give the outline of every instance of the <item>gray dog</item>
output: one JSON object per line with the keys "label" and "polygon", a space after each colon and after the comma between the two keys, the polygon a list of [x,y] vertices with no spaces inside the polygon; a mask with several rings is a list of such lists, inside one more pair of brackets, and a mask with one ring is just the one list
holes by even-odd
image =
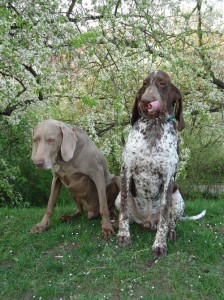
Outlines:
{"label": "gray dog", "polygon": [[40,123],[33,131],[33,139],[32,160],[37,167],[47,169],[51,169],[53,173],[53,178],[50,196],[48,202],[47,208],[41,221],[31,229],[31,233],[40,233],[48,227],[55,203],[62,184],[69,190],[74,199],[77,206],[77,211],[71,215],[64,215],[62,218],[63,221],[72,220],[83,213],[83,208],[88,210],[87,216],[90,220],[100,214],[102,219],[102,237],[107,240],[114,233],[110,218],[114,218],[115,200],[120,190],[119,183],[119,178],[110,174],[108,169],[107,162],[104,156],[83,130],[75,126],[71,126],[62,122],[54,120],[47,120]]}

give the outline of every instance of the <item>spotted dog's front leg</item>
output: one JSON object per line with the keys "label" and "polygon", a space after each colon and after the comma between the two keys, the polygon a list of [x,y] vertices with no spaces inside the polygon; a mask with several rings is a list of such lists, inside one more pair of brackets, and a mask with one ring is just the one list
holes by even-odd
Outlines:
{"label": "spotted dog's front leg", "polygon": [[[155,258],[159,258],[163,257],[167,255],[167,245],[166,240],[168,229],[168,223],[165,217],[160,218],[160,219],[157,231],[156,236],[154,243],[152,247],[152,253],[154,257]],[[165,209],[160,208],[163,210]]]}
{"label": "spotted dog's front leg", "polygon": [[169,184],[164,184],[164,188],[161,194],[160,218],[159,221],[156,235],[154,243],[152,247],[152,252],[154,257],[156,258],[160,258],[166,256],[167,252],[167,236],[169,228],[169,206],[171,205],[172,189],[172,185],[171,183]]}
{"label": "spotted dog's front leg", "polygon": [[117,236],[117,244],[120,246],[129,246],[131,243],[131,239],[129,227],[129,223],[128,204],[129,188],[129,184],[130,178],[127,178],[127,171],[124,165],[123,166],[122,164],[120,177],[121,181],[121,190],[120,194],[121,198],[120,204],[119,225],[119,230]]}

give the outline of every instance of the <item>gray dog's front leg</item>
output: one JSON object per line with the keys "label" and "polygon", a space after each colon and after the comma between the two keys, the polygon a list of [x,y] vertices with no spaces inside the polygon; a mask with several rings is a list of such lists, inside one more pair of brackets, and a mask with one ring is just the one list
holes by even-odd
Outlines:
{"label": "gray dog's front leg", "polygon": [[48,202],[47,208],[41,221],[33,227],[30,231],[30,233],[40,233],[48,227],[50,222],[50,217],[52,216],[54,207],[56,202],[57,197],[61,188],[62,184],[60,180],[60,178],[55,175],[54,175],[52,183],[50,196]]}
{"label": "gray dog's front leg", "polygon": [[106,191],[106,187],[104,175],[104,171],[99,166],[98,168],[98,172],[92,178],[93,182],[94,181],[97,188],[99,199],[100,210],[100,214],[102,219],[102,235],[103,239],[108,240],[114,232],[113,227],[110,220],[110,215],[108,206],[107,202]]}

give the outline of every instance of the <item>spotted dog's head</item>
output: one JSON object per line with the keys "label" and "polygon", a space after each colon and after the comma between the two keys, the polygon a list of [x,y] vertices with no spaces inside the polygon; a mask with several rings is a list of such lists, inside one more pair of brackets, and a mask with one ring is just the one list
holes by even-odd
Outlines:
{"label": "spotted dog's head", "polygon": [[136,95],[132,111],[132,116],[131,121],[132,127],[139,118],[143,114],[148,117],[155,116],[161,114],[167,113],[168,117],[174,114],[175,119],[178,121],[178,130],[180,131],[185,128],[185,123],[183,117],[183,103],[181,94],[177,87],[172,84],[170,78],[166,72],[158,70],[149,74],[144,80],[142,86]]}

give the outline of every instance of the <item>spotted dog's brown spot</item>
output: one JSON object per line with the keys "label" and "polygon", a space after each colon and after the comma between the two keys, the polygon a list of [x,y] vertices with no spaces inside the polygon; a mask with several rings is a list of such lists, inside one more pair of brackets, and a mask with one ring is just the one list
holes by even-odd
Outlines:
{"label": "spotted dog's brown spot", "polygon": [[134,177],[131,177],[130,182],[130,192],[133,197],[136,197],[136,189],[135,184],[133,178]]}

